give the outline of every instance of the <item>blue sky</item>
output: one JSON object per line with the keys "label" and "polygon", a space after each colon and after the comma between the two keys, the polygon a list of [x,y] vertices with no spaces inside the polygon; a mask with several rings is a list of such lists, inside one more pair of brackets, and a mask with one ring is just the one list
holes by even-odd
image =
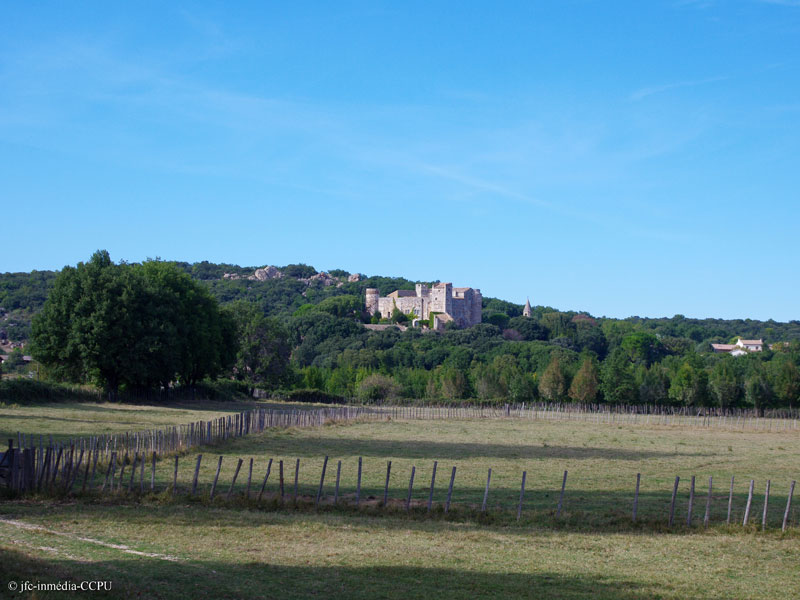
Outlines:
{"label": "blue sky", "polygon": [[2,3],[0,14],[0,271],[55,269],[87,259],[96,248],[107,248],[115,260],[139,261],[149,257],[260,266],[304,262],[315,266],[480,287],[485,295],[611,316],[686,316],[790,320],[799,318],[800,0],[568,1],[546,2],[367,2],[141,3],[116,9],[107,3]]}

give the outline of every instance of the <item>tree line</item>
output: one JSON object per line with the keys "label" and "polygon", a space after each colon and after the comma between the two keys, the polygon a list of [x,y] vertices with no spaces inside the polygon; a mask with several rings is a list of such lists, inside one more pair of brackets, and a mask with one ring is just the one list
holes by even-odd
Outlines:
{"label": "tree line", "polygon": [[[485,297],[482,323],[466,330],[451,328],[440,334],[417,329],[370,331],[362,326],[372,318],[364,312],[364,289],[376,286],[383,295],[397,289],[413,289],[414,282],[400,278],[371,277],[348,283],[346,271],[330,272],[339,279],[335,286],[308,279],[317,270],[307,265],[286,265],[281,278],[265,281],[220,278],[225,271],[244,275],[252,271],[229,265],[175,263],[153,260],[140,264],[114,263],[105,251],[99,251],[86,263],[64,268],[54,279],[32,325],[31,350],[51,379],[94,384],[115,391],[191,386],[204,379],[224,378],[272,391],[311,390],[337,398],[356,397],[369,402],[395,399],[514,401],[538,400],[767,408],[796,405],[800,391],[800,324],[749,321],[691,320],[679,315],[670,319],[597,319],[588,314],[535,306],[531,318],[521,317],[521,305]],[[711,354],[709,341],[730,341],[737,335],[787,341],[773,349],[740,357]]]}

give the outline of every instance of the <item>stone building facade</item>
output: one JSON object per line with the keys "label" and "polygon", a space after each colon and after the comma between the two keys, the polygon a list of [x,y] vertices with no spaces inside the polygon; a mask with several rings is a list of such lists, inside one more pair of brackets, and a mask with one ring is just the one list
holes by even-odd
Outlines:
{"label": "stone building facade", "polygon": [[423,284],[417,284],[415,290],[398,290],[385,297],[379,297],[379,290],[370,287],[366,291],[366,309],[371,315],[379,314],[383,318],[390,318],[395,308],[413,318],[427,320],[434,314],[434,329],[441,329],[446,322],[453,321],[460,327],[468,327],[481,323],[482,313],[482,296],[480,290],[467,287],[461,288],[454,288],[451,283],[439,283],[429,287]]}

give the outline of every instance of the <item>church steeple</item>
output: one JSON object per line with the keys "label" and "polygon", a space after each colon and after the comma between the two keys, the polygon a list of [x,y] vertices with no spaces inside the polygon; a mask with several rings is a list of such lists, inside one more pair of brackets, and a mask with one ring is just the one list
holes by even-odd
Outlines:
{"label": "church steeple", "polygon": [[526,299],[526,303],[524,308],[522,314],[525,317],[530,317],[532,316],[532,312],[530,303],[529,299]]}

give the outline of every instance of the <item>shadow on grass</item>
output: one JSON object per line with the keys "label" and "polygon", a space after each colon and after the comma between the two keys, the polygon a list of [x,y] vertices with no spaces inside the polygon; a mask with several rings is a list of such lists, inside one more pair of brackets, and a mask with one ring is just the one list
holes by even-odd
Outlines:
{"label": "shadow on grass", "polygon": [[[313,597],[358,599],[401,598],[471,599],[476,598],[535,598],[645,600],[664,598],[663,591],[653,583],[587,575],[566,575],[545,570],[528,573],[478,571],[473,568],[447,568],[385,565],[371,566],[288,566],[248,560],[245,555],[235,562],[210,561],[172,562],[155,559],[122,558],[114,560],[85,561],[60,558],[44,560],[16,549],[0,548],[0,580],[5,594],[8,582],[30,581],[45,583],[111,580],[112,591],[82,594],[78,592],[48,592],[21,594],[9,593],[8,598],[69,598],[82,597],[103,598],[217,599],[304,598]],[[701,591],[694,598],[704,598]],[[443,562],[448,562],[450,557],[442,557]]]}
{"label": "shadow on grass", "polygon": [[317,436],[305,433],[301,436],[283,435],[278,437],[269,432],[263,435],[241,438],[226,441],[224,447],[226,454],[241,452],[245,454],[252,453],[260,446],[274,453],[278,452],[296,457],[345,456],[365,456],[395,458],[444,459],[459,460],[471,458],[530,459],[549,459],[582,460],[593,459],[635,461],[672,456],[695,457],[714,456],[714,453],[688,452],[663,452],[614,448],[533,444],[461,442],[441,442],[425,440],[346,439]]}
{"label": "shadow on grass", "polygon": [[[632,521],[632,498],[622,492],[604,492],[573,490],[565,498],[561,514],[557,514],[558,493],[533,489],[526,491],[519,521],[517,517],[519,491],[501,489],[488,500],[486,513],[482,511],[480,501],[454,501],[445,512],[445,490],[437,490],[430,512],[427,508],[427,490],[416,490],[407,511],[405,498],[390,490],[387,504],[383,505],[383,494],[364,489],[358,506],[352,492],[341,493],[336,505],[332,496],[326,494],[315,508],[315,496],[302,489],[296,501],[289,487],[283,501],[274,490],[269,490],[260,501],[235,493],[227,500],[224,491],[211,501],[207,490],[196,495],[148,494],[138,497],[125,493],[99,495],[94,493],[57,500],[42,498],[8,502],[0,508],[0,519],[23,519],[57,515],[61,519],[122,519],[131,525],[196,527],[204,524],[247,529],[260,525],[298,520],[333,526],[395,530],[447,527],[447,523],[457,524],[460,530],[486,531],[496,527],[512,535],[562,531],[602,535],[632,532],[645,535],[674,534],[702,534],[708,530],[703,526],[704,504],[695,500],[691,527],[687,527],[688,497],[682,492],[676,501],[673,527],[669,527],[670,493],[654,491],[640,494],[637,522]],[[736,495],[734,499],[731,526],[726,526],[727,498],[715,497],[710,516],[710,527],[716,533],[736,533],[760,531],[762,499],[754,500],[748,528],[741,527],[747,497]],[[779,535],[786,498],[776,497],[769,507],[767,529],[768,535]],[[796,511],[792,512],[788,536],[799,535]]]}

